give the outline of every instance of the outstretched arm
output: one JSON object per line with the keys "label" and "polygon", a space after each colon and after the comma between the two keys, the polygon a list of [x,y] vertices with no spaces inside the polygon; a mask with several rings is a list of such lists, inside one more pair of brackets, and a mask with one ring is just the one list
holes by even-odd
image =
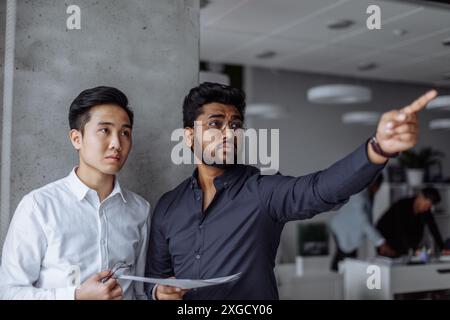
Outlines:
{"label": "outstretched arm", "polygon": [[[351,195],[359,192],[370,184],[375,176],[381,171],[387,162],[388,158],[376,152],[371,144],[366,143],[350,154],[325,170],[301,177],[290,177],[278,175],[270,176],[261,176],[257,182],[257,187],[263,207],[273,219],[283,222],[309,218],[321,212],[333,210],[346,202]],[[384,113],[380,119],[375,136],[382,151],[391,154],[400,152],[410,149],[417,143],[418,135],[418,128],[417,113],[426,107],[427,103],[436,97],[436,91],[432,90],[405,107]]]}

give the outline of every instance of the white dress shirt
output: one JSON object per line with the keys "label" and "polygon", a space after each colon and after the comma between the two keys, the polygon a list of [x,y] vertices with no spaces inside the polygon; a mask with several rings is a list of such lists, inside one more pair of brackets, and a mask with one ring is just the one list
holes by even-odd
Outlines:
{"label": "white dress shirt", "polygon": [[[121,188],[116,177],[113,192],[101,203],[96,192],[85,185],[77,176],[74,169],[67,177],[49,184],[26,195],[19,204],[12,219],[4,244],[0,269],[0,299],[74,299],[74,292],[77,287],[95,273],[111,268],[116,263],[122,261],[132,264],[131,269],[122,269],[117,273],[144,276],[147,242],[150,224],[150,204],[137,194]],[[123,299],[146,299],[142,283],[125,280],[118,280],[123,290]]]}
{"label": "white dress shirt", "polygon": [[372,224],[371,218],[372,214],[372,203],[370,199],[369,191],[366,189],[361,192],[352,196],[347,204],[340,208],[332,217],[330,223],[330,227],[337,240],[339,248],[344,252],[349,253],[359,248],[362,244],[365,237],[366,237],[377,247],[384,243],[385,240],[376,228]]}

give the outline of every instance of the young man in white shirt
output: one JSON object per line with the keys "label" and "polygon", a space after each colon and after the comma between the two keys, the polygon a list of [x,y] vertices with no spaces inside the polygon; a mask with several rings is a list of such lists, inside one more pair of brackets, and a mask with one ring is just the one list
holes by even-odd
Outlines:
{"label": "young man in white shirt", "polygon": [[[21,200],[12,219],[4,245],[0,270],[0,299],[146,299],[142,283],[116,279],[119,274],[144,275],[146,248],[149,224],[150,204],[137,194],[121,188],[115,175],[125,163],[132,146],[133,113],[128,107],[128,98],[119,89],[108,87],[97,87],[81,92],[71,105],[69,113],[70,139],[79,156],[79,165],[66,177],[29,193]],[[123,267],[113,274],[111,269],[114,265]]]}

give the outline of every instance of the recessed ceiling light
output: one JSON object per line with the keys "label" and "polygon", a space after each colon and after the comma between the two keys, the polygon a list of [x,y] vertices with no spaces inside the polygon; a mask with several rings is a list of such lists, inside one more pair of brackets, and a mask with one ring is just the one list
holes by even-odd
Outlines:
{"label": "recessed ceiling light", "polygon": [[442,44],[445,46],[450,46],[450,38],[448,38],[444,40],[443,39]]}
{"label": "recessed ceiling light", "polygon": [[362,63],[357,66],[358,70],[363,71],[369,71],[377,68],[377,64],[373,62],[369,62],[371,63]]}
{"label": "recessed ceiling light", "polygon": [[396,36],[402,36],[406,34],[407,32],[407,30],[401,29],[395,29],[394,31],[393,29],[393,34]]}
{"label": "recessed ceiling light", "polygon": [[371,101],[371,90],[368,88],[363,86],[343,84],[332,84],[330,85],[323,85],[315,87],[309,89],[307,93],[307,100],[313,103],[328,104],[340,104],[363,103]]}
{"label": "recessed ceiling light", "polygon": [[278,54],[274,51],[268,50],[270,51],[266,51],[256,55],[256,58],[261,59],[267,59],[272,58]]}
{"label": "recessed ceiling light", "polygon": [[342,116],[342,122],[345,124],[356,124],[369,125],[373,125],[377,124],[380,117],[380,115],[378,112],[364,111],[354,111],[352,112],[344,113]]}
{"label": "recessed ceiling light", "polygon": [[435,120],[431,120],[429,124],[429,129],[434,130],[450,130],[450,119],[433,119]]}
{"label": "recessed ceiling light", "polygon": [[210,0],[200,0],[200,9],[202,9],[209,5],[211,2]]}
{"label": "recessed ceiling light", "polygon": [[450,95],[442,95],[437,97],[428,103],[427,108],[427,109],[440,110],[450,111]]}
{"label": "recessed ceiling light", "polygon": [[343,29],[347,28],[351,26],[356,23],[353,20],[345,19],[342,20],[334,21],[328,24],[327,27],[330,29]]}

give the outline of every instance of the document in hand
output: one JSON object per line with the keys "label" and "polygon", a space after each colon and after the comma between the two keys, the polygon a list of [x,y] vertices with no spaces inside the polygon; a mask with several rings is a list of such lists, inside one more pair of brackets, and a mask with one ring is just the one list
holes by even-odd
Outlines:
{"label": "document in hand", "polygon": [[236,274],[224,277],[208,279],[200,279],[196,280],[188,279],[183,279],[167,278],[163,279],[159,278],[151,278],[141,277],[126,275],[122,275],[118,276],[119,279],[123,279],[137,281],[145,282],[154,284],[165,285],[176,287],[183,289],[191,289],[216,285],[234,281],[240,277],[241,273]]}

